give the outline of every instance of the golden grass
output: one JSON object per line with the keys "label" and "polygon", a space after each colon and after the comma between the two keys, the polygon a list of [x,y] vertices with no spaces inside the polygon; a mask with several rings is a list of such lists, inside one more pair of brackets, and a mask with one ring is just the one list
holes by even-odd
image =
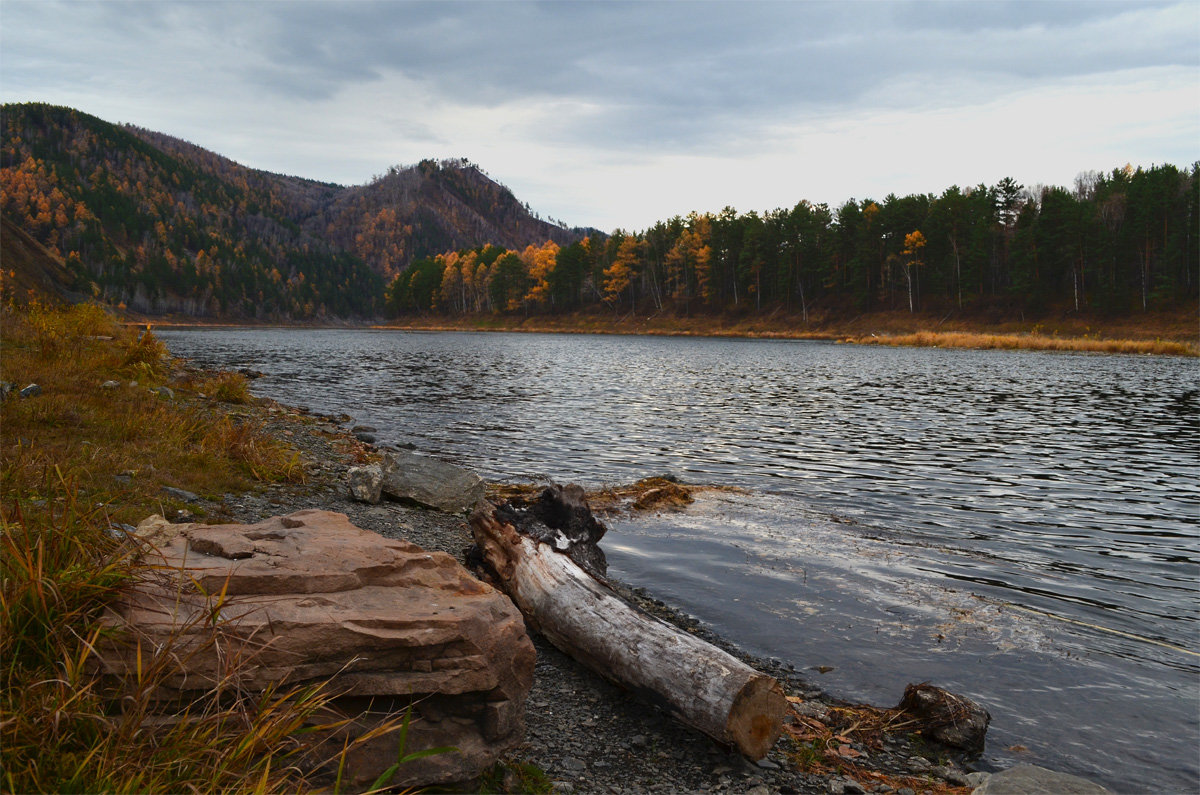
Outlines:
{"label": "golden grass", "polygon": [[1200,355],[1200,348],[1194,343],[1166,340],[1103,339],[1092,337],[1060,337],[1038,333],[1020,334],[992,334],[961,332],[920,331],[915,333],[878,336],[874,335],[849,337],[842,341],[859,344],[872,344],[896,346],[1055,351],[1068,351],[1104,353],[1169,355],[1194,357]]}
{"label": "golden grass", "polygon": [[286,688],[251,695],[230,687],[206,693],[191,703],[174,705],[170,718],[164,720],[155,696],[160,680],[175,675],[189,652],[168,645],[140,654],[137,675],[116,686],[98,675],[96,648],[109,630],[99,620],[106,607],[141,569],[135,549],[113,522],[134,522],[173,503],[160,492],[168,484],[211,496],[248,489],[263,481],[303,479],[298,456],[271,438],[254,422],[198,398],[186,380],[172,380],[171,392],[156,392],[178,368],[152,334],[122,330],[97,307],[51,308],[34,303],[20,309],[11,303],[0,308],[0,378],[18,384],[39,383],[43,394],[25,399],[11,394],[0,406],[0,788],[9,792],[298,791],[310,788],[309,761],[299,765],[314,720],[329,713],[330,694],[322,687]]}

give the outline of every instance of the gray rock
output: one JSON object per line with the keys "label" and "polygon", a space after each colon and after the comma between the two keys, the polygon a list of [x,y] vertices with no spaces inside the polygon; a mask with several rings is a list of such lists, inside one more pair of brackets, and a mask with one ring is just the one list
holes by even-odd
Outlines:
{"label": "gray rock", "polygon": [[197,503],[202,499],[197,495],[191,492],[177,488],[168,486],[164,486],[161,490],[164,494],[179,500],[189,503]]}
{"label": "gray rock", "polygon": [[991,717],[989,712],[979,704],[965,697],[928,684],[911,684],[906,687],[899,709],[912,715],[919,723],[919,730],[921,734],[948,745],[976,753],[983,750],[986,733]]}
{"label": "gray rock", "polygon": [[20,390],[19,394],[20,398],[29,398],[38,396],[42,394],[42,388],[37,383],[32,383]]}
{"label": "gray rock", "polygon": [[972,795],[1111,795],[1111,791],[1100,785],[1082,778],[1026,764],[1021,764],[1000,772],[992,774],[982,785],[973,790]]}
{"label": "gray rock", "polygon": [[350,468],[347,475],[349,492],[352,499],[377,505],[381,499],[384,473],[383,469],[378,463],[367,466]]}
{"label": "gray rock", "polygon": [[170,399],[174,399],[174,392],[169,387],[161,386],[151,390],[151,392],[163,398]]}
{"label": "gray rock", "polygon": [[581,773],[586,771],[586,764],[580,760],[572,757],[568,757],[562,760],[561,765],[562,769],[571,773]]}
{"label": "gray rock", "polygon": [[967,774],[966,778],[969,786],[973,787],[973,788],[981,786],[992,775],[987,772],[974,772]]}
{"label": "gray rock", "polygon": [[384,456],[382,493],[394,499],[410,502],[451,513],[459,513],[472,509],[484,497],[485,483],[476,474],[434,458],[401,451]]}
{"label": "gray rock", "polygon": [[368,425],[356,425],[351,428],[351,432],[356,434],[361,433],[373,434],[378,432],[378,428]]}
{"label": "gray rock", "polygon": [[775,770],[779,770],[781,765],[765,757],[755,763],[760,769]]}
{"label": "gray rock", "polygon": [[970,783],[965,774],[953,767],[947,766],[936,766],[931,770],[934,774],[952,784],[959,786],[970,786]]}
{"label": "gray rock", "polygon": [[114,390],[120,387],[120,382],[113,380],[108,380],[102,383],[100,388],[106,390]]}
{"label": "gray rock", "polygon": [[0,400],[8,399],[9,395],[16,391],[16,383],[5,381],[0,381]]}
{"label": "gray rock", "polygon": [[376,442],[376,437],[374,434],[365,432],[355,432],[354,435],[357,440],[365,443],[372,444]]}

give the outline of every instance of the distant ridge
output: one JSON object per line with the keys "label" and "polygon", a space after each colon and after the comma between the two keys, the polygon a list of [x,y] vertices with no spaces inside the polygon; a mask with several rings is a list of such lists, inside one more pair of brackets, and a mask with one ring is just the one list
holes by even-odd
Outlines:
{"label": "distant ridge", "polygon": [[349,187],[253,169],[179,138],[133,126],[113,124],[70,108],[34,103],[4,105],[0,112],[0,207],[11,223],[60,259],[71,287],[146,313],[281,319],[378,316],[384,281],[407,268],[415,258],[490,244],[518,249],[552,240],[563,245],[582,239],[589,230],[571,229],[538,218],[509,191],[467,160],[424,161],[411,167],[393,167],[367,185]]}

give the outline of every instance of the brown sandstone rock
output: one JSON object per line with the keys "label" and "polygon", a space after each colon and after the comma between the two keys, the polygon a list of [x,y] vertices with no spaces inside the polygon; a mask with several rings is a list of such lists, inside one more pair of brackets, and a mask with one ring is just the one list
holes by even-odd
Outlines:
{"label": "brown sandstone rock", "polygon": [[[164,703],[213,686],[229,673],[231,661],[239,661],[235,686],[256,692],[282,682],[293,685],[329,680],[342,697],[336,704],[350,715],[363,713],[348,731],[359,733],[415,703],[406,751],[442,745],[456,746],[458,752],[429,757],[404,766],[393,784],[424,784],[465,780],[479,773],[524,737],[524,701],[531,685],[535,653],[520,614],[508,598],[473,577],[450,556],[357,528],[342,513],[308,510],[250,525],[167,525],[150,521],[138,528],[157,571],[130,591],[111,616],[111,623],[132,630],[101,653],[105,672],[118,677],[135,670],[138,637],[144,649],[156,647],[184,627],[175,648],[189,650],[185,673],[168,680],[161,694]],[[395,733],[360,748],[350,755],[347,783],[368,784],[397,758]],[[206,619],[219,604],[217,628]],[[206,643],[217,632],[220,643]]]}

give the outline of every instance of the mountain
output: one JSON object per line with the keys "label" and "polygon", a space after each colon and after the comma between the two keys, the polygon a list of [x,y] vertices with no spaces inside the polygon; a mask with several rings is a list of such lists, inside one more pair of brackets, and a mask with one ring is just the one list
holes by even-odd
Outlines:
{"label": "mountain", "polygon": [[305,221],[305,228],[325,235],[331,240],[358,255],[388,278],[405,269],[413,259],[490,244],[517,250],[551,241],[563,246],[582,239],[590,230],[570,230],[535,217],[507,188],[495,182],[466,159],[439,161],[426,160],[408,169],[392,168],[366,186],[344,189],[320,214]]}
{"label": "mountain", "polygon": [[62,260],[75,290],[95,294],[139,312],[250,318],[300,319],[327,316],[373,316],[380,312],[384,280],[405,269],[413,259],[457,248],[496,244],[513,247],[582,239],[583,233],[537,219],[505,188],[466,161],[423,162],[408,169],[394,168],[367,185],[350,187],[255,170],[175,137],[131,126],[119,126],[69,108],[34,103],[4,105],[0,112],[0,209],[9,220]]}

